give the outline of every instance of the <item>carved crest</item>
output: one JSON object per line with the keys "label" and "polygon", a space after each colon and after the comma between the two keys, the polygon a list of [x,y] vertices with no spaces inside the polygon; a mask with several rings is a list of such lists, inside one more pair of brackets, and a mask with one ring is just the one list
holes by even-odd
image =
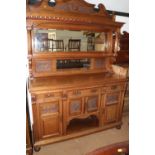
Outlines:
{"label": "carved crest", "polygon": [[99,4],[98,7],[98,11],[95,10],[95,5],[93,4],[91,4],[83,0],[55,0],[56,3],[57,4],[52,7],[48,5],[48,0],[42,0],[41,5],[41,7],[45,9],[48,8],[48,9],[51,8],[55,10],[61,10],[67,12],[76,12],[85,13],[89,14],[92,13],[100,15],[109,16],[109,15],[106,10],[104,5],[103,4]]}
{"label": "carved crest", "polygon": [[73,12],[89,13],[93,13],[94,11],[94,5],[92,4],[90,4],[86,2],[83,0],[68,0],[62,1],[62,0],[60,1],[56,1],[56,4],[55,9],[66,11]]}

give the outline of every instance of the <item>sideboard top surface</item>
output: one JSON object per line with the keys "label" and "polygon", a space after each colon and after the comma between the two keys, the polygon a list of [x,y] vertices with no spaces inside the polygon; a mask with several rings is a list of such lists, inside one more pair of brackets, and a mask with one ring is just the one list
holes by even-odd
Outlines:
{"label": "sideboard top surface", "polygon": [[115,82],[125,82],[127,79],[123,77],[119,76],[115,74],[111,74],[101,73],[100,74],[96,74],[82,75],[62,76],[49,77],[39,78],[34,79],[36,80],[29,81],[29,88],[31,92],[38,91],[42,91],[51,89],[52,90],[60,89],[59,90],[66,88],[77,88],[81,86],[87,87],[86,86],[90,87],[95,85],[96,86],[105,84]]}

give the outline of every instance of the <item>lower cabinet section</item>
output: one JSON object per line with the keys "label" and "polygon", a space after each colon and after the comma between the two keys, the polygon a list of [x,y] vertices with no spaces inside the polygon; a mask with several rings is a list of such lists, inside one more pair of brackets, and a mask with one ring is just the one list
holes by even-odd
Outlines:
{"label": "lower cabinet section", "polygon": [[35,139],[35,146],[39,146],[71,138],[79,136],[84,135],[109,128],[114,127],[121,125],[122,110],[123,106],[123,101],[126,83],[121,83],[121,85],[107,85],[103,87],[95,87],[87,89],[82,88],[77,90],[67,90],[67,89],[63,92],[41,92],[34,94],[36,98],[32,100],[33,104],[33,111]]}

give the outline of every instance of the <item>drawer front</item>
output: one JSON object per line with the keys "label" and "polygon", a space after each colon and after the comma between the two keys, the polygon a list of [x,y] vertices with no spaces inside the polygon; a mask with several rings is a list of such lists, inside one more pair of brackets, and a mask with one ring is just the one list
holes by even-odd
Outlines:
{"label": "drawer front", "polygon": [[35,95],[35,100],[37,103],[48,102],[53,101],[53,100],[62,98],[62,93],[60,92],[46,92],[48,93],[43,93]]}
{"label": "drawer front", "polygon": [[100,92],[99,88],[91,88],[89,89],[81,89],[77,90],[79,89],[75,90],[71,90],[67,92],[67,93],[69,97],[73,97],[84,96],[94,94],[98,94]]}
{"label": "drawer front", "polygon": [[112,91],[113,92],[118,91],[125,90],[125,84],[118,84],[120,85],[116,84],[115,85],[105,86],[102,87],[101,90],[102,93]]}
{"label": "drawer front", "polygon": [[74,97],[83,96],[84,94],[84,90],[71,90],[67,91],[67,96],[70,97]]}

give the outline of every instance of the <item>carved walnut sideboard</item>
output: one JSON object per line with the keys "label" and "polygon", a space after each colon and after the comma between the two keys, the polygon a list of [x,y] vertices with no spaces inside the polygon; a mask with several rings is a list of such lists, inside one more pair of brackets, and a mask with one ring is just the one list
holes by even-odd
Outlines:
{"label": "carved walnut sideboard", "polygon": [[[88,3],[83,0],[57,0],[55,4],[49,3],[48,0],[44,0],[36,5],[27,5],[27,13],[26,17],[27,23],[28,49],[29,75],[29,91],[31,95],[33,118],[33,135],[35,151],[39,151],[40,147],[44,145],[72,138],[81,136],[114,127],[120,128],[122,124],[123,99],[127,81],[125,77],[115,73],[112,69],[112,65],[116,58],[119,47],[119,43],[120,29],[123,24],[115,21],[115,18],[107,13],[103,4],[99,4],[98,9],[94,9],[94,5]],[[113,36],[115,36],[115,40],[113,40]]]}

